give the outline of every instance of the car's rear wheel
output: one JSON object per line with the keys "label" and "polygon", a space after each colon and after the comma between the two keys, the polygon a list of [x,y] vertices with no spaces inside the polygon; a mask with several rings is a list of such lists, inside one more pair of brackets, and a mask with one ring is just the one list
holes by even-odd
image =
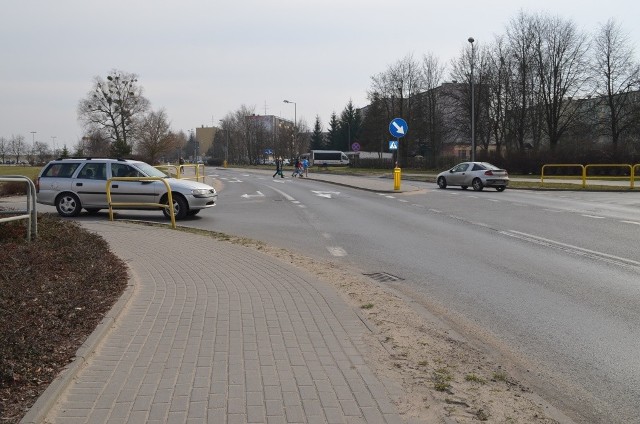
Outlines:
{"label": "car's rear wheel", "polygon": [[445,178],[441,176],[442,177],[439,177],[437,181],[437,185],[438,185],[440,189],[444,189],[447,187],[447,183]]}
{"label": "car's rear wheel", "polygon": [[67,217],[74,217],[79,215],[81,211],[82,207],[79,198],[75,194],[71,193],[61,193],[56,199],[55,205],[58,212],[60,216]]}
{"label": "car's rear wheel", "polygon": [[497,186],[496,189],[496,191],[501,192],[505,190],[506,188],[506,186]]}
{"label": "car's rear wheel", "polygon": [[472,182],[472,186],[474,191],[482,191],[482,190],[484,187],[482,181],[481,182],[480,178],[475,178]]}
{"label": "car's rear wheel", "polygon": [[[175,194],[172,197],[173,201],[174,213],[175,219],[179,220],[185,218],[188,212],[188,203],[181,195]],[[170,219],[170,212],[168,208],[163,208],[163,213],[166,217]],[[168,196],[164,196],[162,203],[167,205],[168,200]]]}

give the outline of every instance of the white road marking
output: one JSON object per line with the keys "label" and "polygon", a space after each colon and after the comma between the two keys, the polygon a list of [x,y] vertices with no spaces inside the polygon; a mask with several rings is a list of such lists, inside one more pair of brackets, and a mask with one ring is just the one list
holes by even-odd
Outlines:
{"label": "white road marking", "polygon": [[597,259],[628,265],[640,266],[640,262],[633,260],[588,249],[537,236],[513,230],[506,231],[500,231],[501,234],[508,236],[532,242],[542,245],[552,247],[560,247],[565,249],[574,251],[576,253],[597,258]]}
{"label": "white road marking", "polygon": [[640,225],[640,222],[633,221],[629,221],[623,220],[619,222],[631,224]]}
{"label": "white road marking", "polygon": [[318,191],[312,190],[312,194],[313,193],[317,196],[327,198],[332,198],[332,195],[336,195],[336,196],[340,194],[340,192],[330,191]]}
{"label": "white road marking", "polygon": [[394,198],[396,197],[389,195],[384,196],[390,199],[396,199]]}
{"label": "white road marking", "polygon": [[399,202],[407,203],[410,201],[402,199],[398,199]]}
{"label": "white road marking", "polygon": [[347,255],[346,251],[343,248],[339,247],[327,247],[327,249],[331,254],[332,255],[338,257],[342,257]]}
{"label": "white road marking", "polygon": [[272,187],[271,188],[282,196],[287,200],[291,201],[295,201],[295,198],[294,198],[286,193],[282,192],[282,191]]}
{"label": "white road marking", "polygon": [[249,199],[247,198],[260,197],[265,197],[263,193],[259,191],[256,191],[257,194],[254,195],[246,194],[243,195],[240,197]]}
{"label": "white road marking", "polygon": [[582,214],[583,217],[591,218],[596,219],[605,219],[605,217],[601,216],[597,216],[585,214]]}

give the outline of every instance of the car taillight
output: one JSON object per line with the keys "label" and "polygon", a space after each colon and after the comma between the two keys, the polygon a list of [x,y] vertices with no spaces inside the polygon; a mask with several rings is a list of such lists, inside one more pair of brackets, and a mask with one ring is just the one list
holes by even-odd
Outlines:
{"label": "car taillight", "polygon": [[493,175],[493,172],[490,170],[486,170],[488,171],[485,171],[484,175],[491,176]]}
{"label": "car taillight", "polygon": [[40,177],[38,177],[35,182],[35,185],[36,193],[39,193],[40,184],[39,186]]}

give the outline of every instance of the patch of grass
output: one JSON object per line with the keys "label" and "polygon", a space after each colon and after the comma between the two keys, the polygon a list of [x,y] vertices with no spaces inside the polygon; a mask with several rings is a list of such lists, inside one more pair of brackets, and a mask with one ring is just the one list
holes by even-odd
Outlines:
{"label": "patch of grass", "polygon": [[370,309],[374,307],[374,304],[370,303],[366,303],[368,304],[364,304],[360,307],[363,309]]}
{"label": "patch of grass", "polygon": [[451,386],[450,382],[454,379],[450,372],[447,368],[439,368],[434,371],[433,377],[434,385],[434,389],[438,391],[445,391],[450,390]]}
{"label": "patch of grass", "polygon": [[485,380],[473,373],[472,373],[465,375],[465,380],[471,382],[475,383],[484,384],[486,383],[486,380]]}
{"label": "patch of grass", "polygon": [[508,376],[507,376],[506,372],[502,371],[498,371],[493,373],[493,378],[494,380],[503,382],[507,381]]}

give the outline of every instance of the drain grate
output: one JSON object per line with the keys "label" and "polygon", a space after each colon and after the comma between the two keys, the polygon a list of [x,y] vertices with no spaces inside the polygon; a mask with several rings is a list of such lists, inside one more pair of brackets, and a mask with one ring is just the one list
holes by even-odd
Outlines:
{"label": "drain grate", "polygon": [[364,273],[363,275],[367,276],[379,282],[391,282],[404,280],[404,279],[393,275],[388,273],[381,272],[377,272],[375,273]]}

